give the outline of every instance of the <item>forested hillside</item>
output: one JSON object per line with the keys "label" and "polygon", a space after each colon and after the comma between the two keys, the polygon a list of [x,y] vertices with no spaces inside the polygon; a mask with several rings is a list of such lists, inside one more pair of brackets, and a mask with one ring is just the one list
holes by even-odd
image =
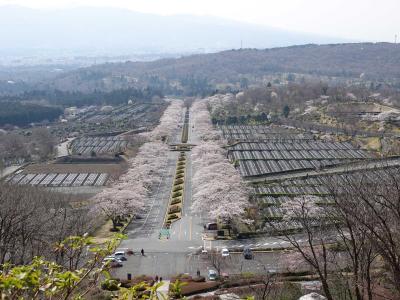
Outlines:
{"label": "forested hillside", "polygon": [[226,51],[213,54],[195,55],[176,59],[165,59],[152,62],[131,62],[99,65],[70,72],[62,75],[52,82],[51,86],[55,89],[89,91],[96,90],[109,90],[113,88],[126,88],[132,86],[154,86],[170,93],[180,91],[184,93],[200,85],[203,89],[211,87],[217,83],[238,83],[245,77],[250,79],[268,74],[287,72],[344,77],[351,77],[375,80],[400,79],[400,46],[396,44],[382,43],[355,43],[353,44],[318,45],[309,45],[261,50],[252,49],[234,50]]}

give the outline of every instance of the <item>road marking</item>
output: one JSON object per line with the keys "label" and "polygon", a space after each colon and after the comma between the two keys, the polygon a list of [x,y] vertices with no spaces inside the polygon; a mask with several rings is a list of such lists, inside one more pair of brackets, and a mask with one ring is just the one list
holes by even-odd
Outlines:
{"label": "road marking", "polygon": [[256,247],[262,246],[261,245],[261,244],[257,244]]}
{"label": "road marking", "polygon": [[237,247],[244,247],[244,245],[242,244]]}
{"label": "road marking", "polygon": [[268,243],[264,243],[264,246],[271,244],[267,242]]}
{"label": "road marking", "polygon": [[279,242],[273,242],[272,245],[275,245]]}
{"label": "road marking", "polygon": [[191,242],[192,238],[192,217],[190,217],[189,230],[189,239]]}

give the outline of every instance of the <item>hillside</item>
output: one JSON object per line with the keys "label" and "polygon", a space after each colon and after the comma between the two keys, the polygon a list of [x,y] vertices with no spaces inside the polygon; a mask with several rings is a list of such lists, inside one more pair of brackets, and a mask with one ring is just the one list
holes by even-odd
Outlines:
{"label": "hillside", "polygon": [[262,50],[250,49],[224,51],[218,53],[188,56],[177,59],[164,59],[151,62],[130,62],[98,65],[63,74],[54,81],[50,86],[56,89],[90,91],[96,89],[124,88],[137,85],[152,85],[164,90],[172,85],[176,88],[192,85],[207,85],[212,86],[217,83],[238,83],[243,77],[252,78],[259,78],[267,74],[286,72],[357,78],[362,74],[365,79],[377,80],[400,79],[400,45],[385,43],[355,43],[351,44],[310,45],[275,48]]}

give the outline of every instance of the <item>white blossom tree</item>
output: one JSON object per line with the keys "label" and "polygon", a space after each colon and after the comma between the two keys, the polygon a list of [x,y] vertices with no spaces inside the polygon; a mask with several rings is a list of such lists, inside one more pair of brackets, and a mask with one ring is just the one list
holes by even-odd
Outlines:
{"label": "white blossom tree", "polygon": [[194,173],[192,180],[194,188],[192,211],[206,214],[209,218],[220,220],[226,224],[231,225],[232,221],[245,221],[244,217],[246,210],[249,206],[249,196],[247,187],[234,167],[226,157],[226,152],[221,146],[221,135],[212,126],[209,112],[207,108],[209,98],[193,102],[191,109],[191,114],[194,121],[196,134],[202,140],[193,149],[191,154]]}
{"label": "white blossom tree", "polygon": [[143,134],[147,137],[152,141],[161,140],[166,140],[167,136],[168,138],[178,126],[178,124],[182,121],[183,117],[183,101],[179,100],[171,100],[169,105],[160,119],[160,123],[153,131]]}
{"label": "white blossom tree", "polygon": [[144,135],[150,140],[141,146],[136,156],[128,160],[129,168],[118,180],[95,196],[93,202],[94,206],[93,208],[94,212],[103,215],[112,220],[114,230],[123,215],[135,215],[143,208],[146,200],[157,184],[161,182],[165,168],[168,162],[168,146],[162,140],[173,134],[183,116],[183,102],[179,100],[172,100],[160,120],[160,124],[151,132]]}

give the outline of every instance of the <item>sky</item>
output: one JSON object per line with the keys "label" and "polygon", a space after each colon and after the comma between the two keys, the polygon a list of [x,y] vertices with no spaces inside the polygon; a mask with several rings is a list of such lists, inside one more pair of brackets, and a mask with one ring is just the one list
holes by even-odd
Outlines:
{"label": "sky", "polygon": [[290,30],[362,41],[380,41],[393,42],[396,34],[400,37],[400,0],[238,0],[110,0],[0,0],[0,5],[20,5],[33,8],[48,9],[55,9],[85,6],[118,7],[140,12],[164,15],[183,14],[206,15],[213,16],[245,22],[270,26]]}

